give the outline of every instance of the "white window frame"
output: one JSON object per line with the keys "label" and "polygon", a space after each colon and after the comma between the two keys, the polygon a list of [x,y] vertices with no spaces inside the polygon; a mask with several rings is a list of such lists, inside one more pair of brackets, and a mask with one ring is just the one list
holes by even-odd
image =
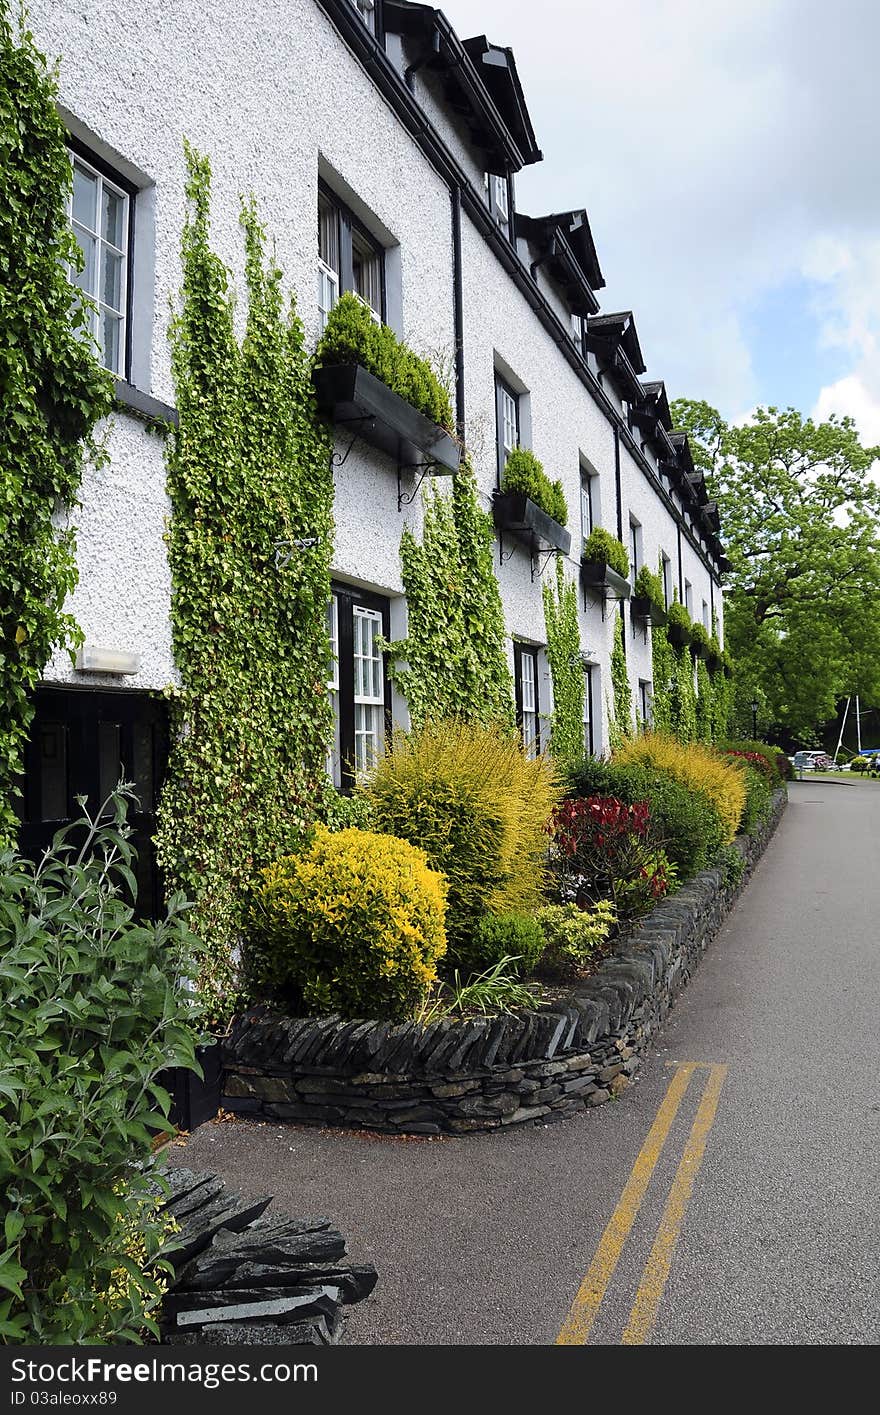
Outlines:
{"label": "white window frame", "polygon": [[663,585],[664,599],[664,607],[667,611],[672,600],[671,559],[661,552],[661,576]]}
{"label": "white window frame", "polygon": [[[72,184],[68,204],[68,217],[73,231],[78,226],[96,242],[95,289],[82,291],[93,301],[94,307],[87,310],[87,320],[83,328],[87,329],[96,345],[99,362],[118,378],[127,378],[128,314],[130,274],[131,193],[76,151],[69,150],[72,172],[79,166],[97,181],[96,204],[97,226],[101,227],[101,215],[105,188],[123,200],[123,242],[121,248],[106,240],[101,230],[92,230],[79,221],[74,221],[73,208],[74,195]],[[101,297],[105,247],[121,259],[121,289],[119,310],[105,303]],[[100,337],[101,319],[105,311],[119,320],[119,367],[112,368],[104,362],[104,348]],[[83,289],[75,284],[78,273],[71,264],[68,276],[78,291]]]}
{"label": "white window frame", "polygon": [[596,526],[596,509],[594,503],[594,484],[597,476],[581,464],[580,471],[580,496],[581,526],[582,538],[587,539]]}
{"label": "white window frame", "polygon": [[376,10],[376,5],[375,0],[352,0],[354,7],[359,14],[361,19],[371,34],[375,35],[377,31]]}
{"label": "white window frame", "polygon": [[684,606],[690,616],[693,617],[693,588],[691,582],[685,579],[684,584]]}
{"label": "white window frame", "polygon": [[[375,648],[375,640],[382,635],[382,612],[355,604],[353,608],[354,710],[355,774],[359,777],[370,771],[375,765],[384,742],[384,719],[385,703],[383,662],[381,651]],[[375,626],[372,638],[373,653],[368,656],[359,651],[358,621],[364,624],[369,623]],[[363,669],[359,674],[359,665],[373,664],[369,677],[373,679],[373,687],[378,679],[379,693],[358,692],[359,685],[363,688]],[[375,750],[370,754],[362,748],[369,738],[375,739]],[[370,729],[359,725],[359,721],[372,721],[374,725]]]}
{"label": "white window frame", "polygon": [[642,542],[642,525],[631,516],[629,524],[630,532],[630,539],[631,579],[634,581],[637,574],[643,563]]}

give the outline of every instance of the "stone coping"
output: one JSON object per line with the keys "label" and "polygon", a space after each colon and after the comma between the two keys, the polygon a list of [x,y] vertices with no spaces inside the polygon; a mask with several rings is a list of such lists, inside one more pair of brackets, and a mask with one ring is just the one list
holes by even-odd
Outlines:
{"label": "stone coping", "polygon": [[705,870],[659,904],[567,998],[528,1015],[478,1019],[440,1019],[427,1025],[338,1018],[288,1018],[258,1006],[236,1019],[223,1045],[224,1109],[268,1119],[409,1133],[454,1133],[560,1118],[583,1105],[599,1105],[625,1086],[639,1065],[639,1054],[660,1025],[760,858],[787,805],[786,791],[775,793],[769,818],[752,836],[736,838],[747,869],[738,888],[726,885],[720,869]]}

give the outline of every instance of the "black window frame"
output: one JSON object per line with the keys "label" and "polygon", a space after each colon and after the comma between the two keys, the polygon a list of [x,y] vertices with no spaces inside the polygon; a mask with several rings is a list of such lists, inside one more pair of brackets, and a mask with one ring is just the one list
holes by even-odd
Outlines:
{"label": "black window frame", "polygon": [[503,431],[502,392],[512,399],[515,409],[516,433],[515,447],[521,446],[521,420],[520,395],[496,369],[495,374],[496,453],[497,471],[497,486],[502,485],[507,453],[504,446]]}
{"label": "black window frame", "polygon": [[[379,612],[381,616],[381,631],[384,639],[390,639],[390,602],[387,598],[354,586],[334,581],[331,585],[331,595],[337,601],[337,689],[339,722],[340,791],[349,795],[357,781],[354,769],[355,753],[354,654],[354,608],[358,607]],[[392,729],[392,710],[387,654],[382,653],[382,662],[385,730],[386,740]]]}
{"label": "black window frame", "polygon": [[323,179],[319,178],[318,183],[319,204],[322,199],[334,208],[337,224],[337,244],[339,268],[336,272],[338,279],[338,295],[351,292],[362,299],[355,287],[352,238],[352,232],[356,232],[360,238],[370,245],[379,259],[381,299],[381,309],[376,312],[384,324],[387,314],[386,279],[386,248],[355,215],[346,204]]}
{"label": "black window frame", "polygon": [[112,377],[131,383],[133,336],[133,318],[135,287],[135,269],[134,262],[137,215],[137,200],[140,190],[134,183],[72,134],[66,133],[65,143],[70,153],[80,158],[98,171],[104,177],[125,192],[128,198],[128,226],[126,246],[126,265],[125,336],[122,371],[118,373],[108,369]]}
{"label": "black window frame", "polygon": [[590,756],[595,755],[595,735],[593,711],[593,666],[587,665],[584,671],[584,698],[585,712],[583,725],[587,727],[586,739],[584,744],[586,752]]}
{"label": "black window frame", "polygon": [[644,551],[643,544],[640,544],[640,534],[643,525],[630,514],[629,521],[629,555],[631,563],[631,577],[633,581],[644,563]]}
{"label": "black window frame", "polygon": [[375,30],[371,31],[364,21],[358,6],[354,0],[349,0],[367,31],[378,43],[384,47],[385,33],[383,6],[383,0],[374,0]]}
{"label": "black window frame", "polygon": [[672,598],[672,563],[670,558],[661,549],[660,563],[660,570],[664,596],[664,608],[668,611]]}
{"label": "black window frame", "polygon": [[653,696],[651,680],[638,679],[639,701],[639,715],[644,728],[649,728],[652,721],[652,712]]}
{"label": "black window frame", "polygon": [[524,657],[528,657],[533,662],[535,703],[534,710],[535,724],[534,751],[536,756],[542,751],[542,739],[540,709],[539,670],[539,650],[537,646],[514,641],[514,674],[516,713],[516,719],[524,747],[530,747],[531,743],[526,743],[523,734],[523,679],[522,666]]}

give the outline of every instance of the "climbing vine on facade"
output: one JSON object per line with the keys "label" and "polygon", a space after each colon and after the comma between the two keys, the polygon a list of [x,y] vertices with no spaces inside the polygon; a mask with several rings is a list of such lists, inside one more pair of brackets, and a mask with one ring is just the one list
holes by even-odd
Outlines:
{"label": "climbing vine on facade", "polygon": [[633,732],[633,714],[632,695],[627,666],[624,639],[625,631],[624,612],[621,604],[614,631],[614,642],[611,658],[611,681],[613,698],[609,714],[609,741],[612,751],[616,751]]}
{"label": "climbing vine on facade", "polygon": [[695,734],[698,741],[709,744],[714,740],[714,726],[715,708],[712,682],[705,661],[699,658],[696,668]]}
{"label": "climbing vine on facade", "polygon": [[466,720],[514,724],[513,686],[505,648],[506,634],[502,603],[493,564],[494,536],[489,516],[480,508],[474,474],[466,462],[454,479],[451,496],[433,488],[426,498],[421,546],[408,528],[403,530],[400,553],[408,616],[407,637],[388,646],[392,665],[388,673],[406,698],[413,724],[420,727],[428,717],[460,717]]}
{"label": "climbing vine on facade", "polygon": [[233,327],[233,295],[227,270],[211,248],[209,236],[210,168],[208,160],[187,147],[189,210],[184,230],[182,307],[172,328],[172,358],[180,426],[169,447],[168,486],[173,512],[167,539],[172,578],[173,643],[182,685],[172,696],[172,744],[167,782],[161,802],[157,846],[168,883],[197,901],[191,923],[209,944],[199,983],[217,1022],[235,1006],[237,977],[234,960],[246,895],[256,871],[300,841],[326,790],[325,760],[332,727],[327,692],[329,645],[326,624],[332,532],[332,488],[329,436],[316,414],[302,327],[292,301],[285,303],[278,265],[264,255],[264,236],[252,203],[242,209],[248,306],[244,339],[239,346]]}
{"label": "climbing vine on facade", "polygon": [[665,734],[672,731],[672,708],[673,678],[675,666],[673,652],[665,626],[653,625],[651,632],[652,658],[652,713],[654,730]]}
{"label": "climbing vine on facade", "polygon": [[85,464],[100,459],[94,428],[112,407],[113,385],[81,335],[86,306],[72,303],[68,268],[81,260],[66,214],[72,174],[52,75],[28,32],[14,30],[6,0],[0,0],[0,361],[0,761],[0,846],[12,843],[18,825],[14,805],[33,708],[32,694],[52,653],[57,647],[73,648],[81,637],[63,602],[77,582],[74,530],[59,525],[58,510],[70,512],[75,506]]}
{"label": "climbing vine on facade", "polygon": [[697,714],[693,664],[689,646],[685,646],[671,649],[673,661],[672,688],[670,698],[671,728],[674,734],[682,743],[693,742],[697,734]]}
{"label": "climbing vine on facade", "polygon": [[553,700],[550,740],[550,751],[556,759],[573,761],[582,756],[584,751],[584,727],[583,723],[585,692],[584,670],[580,658],[580,635],[578,617],[578,598],[576,585],[565,577],[562,557],[556,557],[556,587],[545,581],[542,586],[543,603],[546,631],[546,654],[552,682]]}

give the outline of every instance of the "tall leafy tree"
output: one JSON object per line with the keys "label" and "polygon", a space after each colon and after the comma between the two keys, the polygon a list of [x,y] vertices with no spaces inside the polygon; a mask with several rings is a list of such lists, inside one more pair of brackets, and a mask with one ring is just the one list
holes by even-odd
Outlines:
{"label": "tall leafy tree", "polygon": [[880,448],[861,445],[853,419],[833,417],[819,424],[792,409],[759,408],[744,426],[731,426],[707,403],[680,399],[672,408],[677,424],[688,432],[695,459],[719,503],[726,546],[732,565],[725,587],[726,640],[737,661],[740,699],[758,698],[761,722],[778,724],[803,737],[833,715],[839,697],[855,692],[874,700],[880,698],[880,486],[871,473]]}

